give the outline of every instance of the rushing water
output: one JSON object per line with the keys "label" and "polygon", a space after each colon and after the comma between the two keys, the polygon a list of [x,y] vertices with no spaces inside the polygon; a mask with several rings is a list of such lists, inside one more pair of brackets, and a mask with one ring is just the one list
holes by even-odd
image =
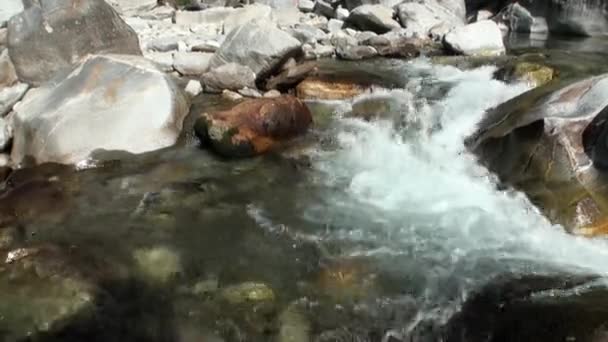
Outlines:
{"label": "rushing water", "polygon": [[[178,267],[179,276],[151,287],[123,289],[115,284],[109,290],[126,309],[111,317],[120,328],[112,340],[156,341],[274,341],[278,326],[295,325],[300,337],[304,330],[319,341],[391,341],[390,336],[406,341],[436,341],[445,339],[444,327],[463,310],[468,299],[498,279],[516,280],[526,276],[582,279],[573,284],[541,286],[527,297],[526,301],[565,301],[604,286],[604,277],[608,276],[608,241],[572,236],[547,221],[522,193],[500,187],[494,177],[463,146],[464,139],[473,132],[484,111],[528,89],[525,85],[507,85],[492,78],[494,66],[465,71],[447,66],[435,66],[424,60],[389,64],[392,79],[401,84],[397,90],[376,89],[351,101],[309,103],[319,124],[309,136],[282,154],[239,161],[220,160],[194,146],[181,146],[142,156],[127,156],[104,167],[50,177],[66,184],[70,195],[52,197],[46,203],[41,193],[15,198],[39,209],[26,225],[28,243],[49,242],[83,250],[113,265],[112,270],[142,271],[132,265],[151,249],[164,260],[156,260],[152,268]],[[214,300],[214,292],[247,281],[265,282],[278,294],[271,314],[258,307],[245,309]],[[191,294],[200,283],[212,285],[210,299]],[[54,213],[65,206],[67,213],[45,221],[48,210]],[[93,329],[87,336],[104,341]],[[55,340],[65,341],[70,329]],[[111,336],[115,333],[102,326],[101,331]],[[359,119],[353,113],[367,117],[372,120]]]}

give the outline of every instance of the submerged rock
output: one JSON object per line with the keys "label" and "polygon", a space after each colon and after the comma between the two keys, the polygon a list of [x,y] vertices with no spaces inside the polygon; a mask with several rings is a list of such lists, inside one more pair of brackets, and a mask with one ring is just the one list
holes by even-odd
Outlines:
{"label": "submerged rock", "polygon": [[241,284],[229,286],[221,290],[221,297],[231,304],[239,304],[266,301],[275,301],[275,293],[269,286],[263,283],[253,282],[246,282]]}
{"label": "submerged rock", "polygon": [[524,191],[536,205],[540,207],[551,220],[562,224],[571,231],[598,223],[608,216],[608,188],[603,171],[608,165],[608,149],[603,135],[606,130],[604,121],[608,113],[608,74],[583,80],[561,88],[555,83],[523,94],[491,110],[479,126],[478,132],[467,141],[469,145],[486,165],[500,177],[502,181]]}
{"label": "submerged rock", "polygon": [[174,279],[177,275],[181,273],[182,269],[179,255],[169,248],[160,246],[162,247],[156,247],[139,249],[134,252],[133,256],[138,272],[148,281],[154,284],[161,285],[165,284]]}
{"label": "submerged rock", "polygon": [[365,92],[369,91],[370,87],[365,85],[355,83],[346,81],[335,80],[335,81],[318,78],[308,78],[297,85],[296,90],[298,98],[305,100],[339,100],[352,98]]}
{"label": "submerged rock", "polygon": [[490,20],[486,20],[464,26],[455,28],[448,33],[444,38],[444,43],[447,48],[457,53],[469,56],[493,56],[505,54],[505,49],[501,31],[496,23]]}
{"label": "submerged rock", "polygon": [[31,6],[18,15],[11,18],[8,27],[8,43],[9,53],[20,80],[34,85],[38,85],[52,78],[57,71],[67,68],[89,54],[102,53],[132,54],[141,55],[138,38],[136,34],[104,0],[38,0],[40,4]]}
{"label": "submerged rock", "polygon": [[210,144],[213,149],[221,155],[229,157],[248,157],[264,153],[277,146],[280,142],[304,134],[312,122],[311,111],[299,100],[292,96],[283,96],[275,98],[265,98],[246,100],[229,110],[213,113],[205,113],[196,121],[195,132],[202,142]]}
{"label": "submerged rock", "polygon": [[38,336],[44,334],[55,332],[72,323],[72,319],[82,319],[86,317],[93,317],[97,309],[97,305],[103,303],[99,297],[100,291],[95,279],[81,271],[70,254],[54,246],[46,245],[44,246],[31,246],[0,252],[2,259],[0,269],[0,336],[4,340],[19,340]]}
{"label": "submerged rock", "polygon": [[19,163],[29,156],[40,162],[52,161],[62,163],[76,163],[86,159],[96,149],[128,151],[132,153],[141,153],[173,145],[181,132],[182,122],[188,111],[188,101],[182,90],[165,74],[152,63],[142,57],[119,55],[94,55],[87,58],[65,78],[39,88],[24,100],[14,114],[14,140],[12,154],[13,161]]}

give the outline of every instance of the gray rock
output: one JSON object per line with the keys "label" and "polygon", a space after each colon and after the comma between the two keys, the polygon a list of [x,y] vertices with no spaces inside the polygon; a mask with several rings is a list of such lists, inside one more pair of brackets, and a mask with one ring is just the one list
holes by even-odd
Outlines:
{"label": "gray rock", "polygon": [[341,31],[344,26],[344,21],[336,19],[330,19],[327,26],[327,29],[329,33],[333,33]]}
{"label": "gray rock", "polygon": [[21,0],[2,0],[2,4],[0,7],[0,27],[4,27],[7,21],[13,16],[21,12],[24,8],[23,4]]}
{"label": "gray rock", "polygon": [[210,62],[213,56],[213,53],[193,52],[178,52],[174,54],[173,65],[175,70],[176,70],[182,75],[199,76],[208,71],[210,66]]}
{"label": "gray rock", "polygon": [[316,0],[314,8],[314,13],[324,16],[328,18],[334,18],[335,16],[335,10],[333,6],[329,3],[323,0]]}
{"label": "gray rock", "polygon": [[487,20],[455,28],[444,36],[444,45],[448,48],[457,53],[470,56],[474,55],[479,56],[494,56],[504,54],[505,50],[501,31],[498,26],[494,21]]}
{"label": "gray rock", "polygon": [[156,63],[158,68],[164,72],[171,72],[175,69],[173,67],[174,61],[174,52],[146,52],[144,55],[145,58],[149,59],[155,63]]}
{"label": "gray rock", "polygon": [[511,32],[530,33],[532,29],[534,22],[534,18],[530,12],[524,7],[517,3],[513,3],[505,8],[498,15],[501,21],[505,23]]}
{"label": "gray rock", "polygon": [[429,37],[431,30],[439,25],[445,25],[451,28],[464,25],[464,21],[455,14],[445,7],[437,0],[430,0],[423,3],[417,2],[407,2],[403,3],[398,6],[398,15],[402,25],[411,33],[420,37]]}
{"label": "gray rock", "polygon": [[370,46],[353,46],[342,49],[337,49],[336,52],[338,56],[342,59],[349,60],[360,60],[374,57],[378,55],[378,53],[376,49]]}
{"label": "gray rock", "polygon": [[9,113],[13,108],[17,102],[21,100],[29,88],[28,84],[21,83],[8,87],[0,88],[0,117],[3,117]]}
{"label": "gray rock", "polygon": [[320,16],[313,13],[306,13],[301,19],[301,23],[303,24],[312,26],[321,29],[325,31],[327,27],[328,20],[329,19],[324,16]]}
{"label": "gray rock", "polygon": [[154,20],[159,20],[172,19],[176,11],[175,9],[169,6],[159,6],[150,10],[146,10],[140,13],[134,14],[143,19]]}
{"label": "gray rock", "polygon": [[543,1],[523,0],[518,2],[531,12],[532,16],[546,18],[549,30],[552,33],[565,35],[586,36],[604,36],[608,34],[608,17],[606,14],[608,4],[608,0],[547,0]]}
{"label": "gray rock", "polygon": [[298,6],[299,10],[305,13],[308,13],[313,11],[315,5],[314,1],[310,0],[301,0],[298,2]]}
{"label": "gray rock", "polygon": [[238,92],[241,95],[245,97],[255,98],[259,98],[263,96],[262,95],[258,90],[250,88],[242,88],[244,89],[239,89]]}
{"label": "gray rock", "polygon": [[196,25],[201,24],[222,26],[225,20],[230,16],[237,12],[237,9],[226,7],[215,7],[199,11],[176,11],[174,15],[174,22],[178,25]]}
{"label": "gray rock", "polygon": [[307,43],[315,43],[325,38],[326,37],[326,33],[319,29],[315,27],[308,25],[296,25],[295,27],[287,29],[286,31],[301,42],[302,44]]}
{"label": "gray rock", "polygon": [[212,53],[218,50],[220,46],[219,42],[218,42],[214,40],[206,40],[206,41],[191,45],[191,50],[195,52],[208,52]]}
{"label": "gray rock", "polygon": [[42,6],[33,6],[10,19],[8,26],[8,43],[9,53],[19,77],[24,82],[36,85],[48,80],[59,70],[68,68],[88,54],[101,53],[116,53],[141,55],[138,38],[136,34],[119,16],[109,5],[102,0],[39,0]]}
{"label": "gray rock", "polygon": [[258,20],[260,21],[265,20],[272,21],[271,19],[273,11],[271,7],[264,5],[255,4],[253,5],[249,5],[238,9],[228,17],[226,19],[224,22],[223,32],[226,34],[230,34],[233,30],[253,20]]}
{"label": "gray rock", "polygon": [[347,9],[340,6],[335,10],[335,15],[336,19],[341,20],[345,20],[349,17],[350,13]]}
{"label": "gray rock", "polygon": [[332,57],[335,53],[335,47],[328,45],[320,44],[316,44],[314,47],[308,44],[305,49],[303,45],[304,58],[308,60],[314,59],[327,58]]}
{"label": "gray rock", "polygon": [[124,55],[91,55],[82,61],[67,77],[50,82],[31,92],[14,111],[14,138],[11,158],[18,164],[27,156],[31,156],[38,162],[56,162],[70,164],[85,160],[94,150],[122,150],[132,153],[141,153],[166,147],[174,144],[180,134],[183,120],[188,113],[189,107],[185,94],[172,80],[152,63],[143,57]]}
{"label": "gray rock", "polygon": [[249,67],[233,63],[229,63],[213,69],[202,76],[202,82],[206,92],[219,93],[226,89],[233,90],[237,90],[248,87],[251,88],[256,88],[255,81],[255,74]]}
{"label": "gray rock", "polygon": [[16,72],[8,54],[8,50],[4,49],[0,54],[0,89],[3,87],[7,87],[11,86],[16,83],[17,83],[18,79]]}
{"label": "gray rock", "polygon": [[542,17],[534,17],[533,25],[532,25],[531,29],[531,33],[536,34],[547,34],[549,31],[548,24],[546,19]]}
{"label": "gray rock", "polygon": [[377,33],[384,33],[394,29],[401,28],[400,24],[393,19],[395,13],[393,9],[382,5],[363,5],[353,9],[346,21],[362,30],[366,30],[373,31]]}
{"label": "gray rock", "polygon": [[254,73],[257,79],[264,78],[273,72],[282,62],[300,51],[301,43],[296,39],[287,33],[279,29],[272,23],[265,21],[252,21],[237,28],[230,33],[220,48],[215,54],[211,61],[211,68],[217,68],[229,63],[236,63],[250,68]]}
{"label": "gray rock", "polygon": [[163,52],[175,51],[178,50],[179,42],[184,40],[186,37],[179,35],[172,35],[170,36],[165,36],[156,38],[146,43],[145,49],[150,51]]}
{"label": "gray rock", "polygon": [[185,88],[185,91],[189,96],[194,97],[198,95],[203,92],[203,87],[200,81],[196,80],[189,80]]}
{"label": "gray rock", "polygon": [[376,33],[369,31],[362,31],[364,32],[359,32],[355,33],[354,37],[357,39],[359,45],[361,45],[361,42],[378,36]]}
{"label": "gray rock", "polygon": [[376,36],[360,41],[360,45],[365,45],[370,46],[376,49],[380,56],[403,57],[410,58],[419,56],[425,45],[423,40],[389,32],[389,33],[380,36]]}

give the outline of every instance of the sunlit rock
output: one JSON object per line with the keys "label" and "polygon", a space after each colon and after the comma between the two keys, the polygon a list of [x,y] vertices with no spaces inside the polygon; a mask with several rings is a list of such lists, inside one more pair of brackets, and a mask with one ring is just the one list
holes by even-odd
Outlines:
{"label": "sunlit rock", "polygon": [[551,67],[536,63],[527,62],[523,61],[524,62],[517,62],[508,64],[497,71],[496,76],[499,80],[514,82],[523,82],[532,87],[536,87],[544,85],[552,81],[557,76],[557,72]]}
{"label": "sunlit rock", "polygon": [[86,159],[94,150],[122,150],[134,153],[141,153],[173,145],[181,132],[183,119],[187,115],[189,104],[185,95],[172,79],[161,71],[151,62],[142,57],[122,55],[92,55],[86,59],[66,77],[55,83],[47,84],[26,97],[14,114],[14,138],[12,156],[14,162],[20,163],[28,156],[39,162],[77,163]]}
{"label": "sunlit rock", "polygon": [[505,53],[505,47],[503,41],[502,34],[498,26],[494,21],[487,20],[452,29],[444,38],[444,45],[450,50],[457,53],[472,56],[491,56],[500,55]]}
{"label": "sunlit rock", "polygon": [[369,91],[370,87],[365,85],[355,83],[346,81],[332,80],[326,80],[318,78],[308,78],[297,85],[296,90],[298,98],[305,100],[319,99],[328,100],[335,100],[348,99]]}

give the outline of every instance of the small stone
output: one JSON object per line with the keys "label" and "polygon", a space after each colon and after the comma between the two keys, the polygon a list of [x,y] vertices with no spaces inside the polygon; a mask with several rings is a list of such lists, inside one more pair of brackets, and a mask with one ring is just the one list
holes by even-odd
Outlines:
{"label": "small stone", "polygon": [[245,283],[230,286],[223,289],[221,295],[227,301],[232,304],[240,304],[250,302],[273,301],[275,300],[275,295],[273,290],[267,285],[263,283],[251,282],[245,282]]}
{"label": "small stone", "polygon": [[146,45],[146,50],[160,52],[166,52],[171,51],[178,50],[178,43],[182,37],[178,36],[171,36],[169,37],[163,37],[159,38],[149,41]]}
{"label": "small stone", "polygon": [[207,92],[221,93],[223,89],[234,90],[242,89],[246,87],[255,88],[255,75],[249,67],[234,63],[230,63],[220,67],[211,69],[211,70],[202,76],[202,81]]}
{"label": "small stone", "polygon": [[195,52],[207,52],[212,53],[216,51],[220,47],[220,43],[214,40],[208,40],[201,43],[196,44],[191,46],[191,50]]}
{"label": "small stone", "polygon": [[298,6],[299,10],[305,13],[308,13],[313,11],[315,4],[313,1],[309,0],[301,0],[298,2]]}
{"label": "small stone", "polygon": [[233,101],[237,101],[243,99],[243,96],[236,92],[229,90],[226,89],[222,91],[222,97],[229,100]]}
{"label": "small stone", "polygon": [[195,97],[201,93],[202,93],[203,89],[201,82],[197,80],[189,80],[185,88],[185,92],[192,97]]}
{"label": "small stone", "polygon": [[173,67],[182,75],[187,75],[196,76],[201,75],[209,70],[211,60],[213,56],[213,53],[193,52],[177,52],[174,55]]}
{"label": "small stone", "polygon": [[248,88],[245,88],[238,90],[238,93],[243,96],[246,97],[254,98],[258,98],[262,97],[262,94],[258,91],[256,89]]}
{"label": "small stone", "polygon": [[336,19],[341,20],[346,20],[350,14],[350,13],[347,9],[340,6],[336,9],[335,13],[336,15]]}
{"label": "small stone", "polygon": [[273,90],[275,89],[271,90],[270,90],[265,93],[264,93],[263,97],[268,98],[273,98],[280,97],[281,95],[281,93],[277,90]]}
{"label": "small stone", "polygon": [[7,115],[13,108],[24,96],[29,89],[29,85],[23,83],[19,83],[10,87],[2,88],[0,90],[0,117]]}
{"label": "small stone", "polygon": [[342,29],[344,25],[344,21],[336,19],[330,19],[327,26],[327,29],[329,33],[333,33],[338,32]]}

